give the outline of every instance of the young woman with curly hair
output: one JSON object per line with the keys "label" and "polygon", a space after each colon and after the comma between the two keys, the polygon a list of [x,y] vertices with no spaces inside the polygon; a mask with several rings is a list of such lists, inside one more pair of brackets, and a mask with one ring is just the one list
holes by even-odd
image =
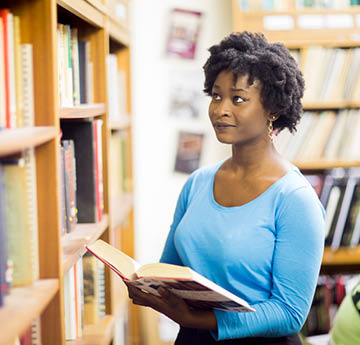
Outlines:
{"label": "young woman with curly hair", "polygon": [[279,154],[273,144],[273,131],[289,130],[294,131],[302,113],[301,99],[303,95],[304,81],[295,61],[283,44],[269,44],[263,35],[244,32],[232,34],[210,48],[210,56],[204,66],[205,78],[205,91],[210,97],[209,116],[217,138],[222,143],[232,145],[232,156],[213,166],[201,168],[191,174],[184,186],[179,197],[172,224],[160,262],[188,266],[214,282],[249,302],[256,312],[240,313],[215,310],[209,311],[191,310],[184,301],[163,288],[159,289],[161,297],[155,297],[134,288],[129,288],[129,294],[134,303],[151,307],[165,314],[181,326],[175,345],[208,344],[257,344],[300,345],[298,334],[307,316],[312,300],[320,268],[324,241],[324,211],[313,189],[298,169]]}

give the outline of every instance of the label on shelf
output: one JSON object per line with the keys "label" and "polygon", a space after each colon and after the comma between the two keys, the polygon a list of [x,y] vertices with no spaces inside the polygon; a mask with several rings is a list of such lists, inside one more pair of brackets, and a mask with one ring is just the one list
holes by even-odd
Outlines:
{"label": "label on shelf", "polygon": [[297,16],[297,24],[300,29],[323,29],[325,26],[325,19],[323,15],[319,14],[303,14]]}
{"label": "label on shelf", "polygon": [[286,30],[290,30],[294,29],[294,20],[292,16],[288,15],[265,15],[263,18],[263,23],[264,29],[269,30],[281,30],[285,31]]}
{"label": "label on shelf", "polygon": [[353,15],[349,14],[329,14],[325,16],[326,27],[328,28],[335,29],[345,29],[354,27]]}

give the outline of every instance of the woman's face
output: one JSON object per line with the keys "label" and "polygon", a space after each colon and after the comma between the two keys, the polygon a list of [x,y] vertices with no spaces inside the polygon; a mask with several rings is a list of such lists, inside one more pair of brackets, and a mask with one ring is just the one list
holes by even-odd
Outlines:
{"label": "woman's face", "polygon": [[257,79],[252,85],[248,86],[248,76],[239,76],[234,84],[233,72],[224,70],[218,74],[212,89],[212,97],[209,109],[209,116],[216,133],[217,138],[220,142],[235,145],[248,143],[261,140],[268,140],[268,136],[267,121],[270,117],[270,112],[264,109],[260,99],[261,84]]}

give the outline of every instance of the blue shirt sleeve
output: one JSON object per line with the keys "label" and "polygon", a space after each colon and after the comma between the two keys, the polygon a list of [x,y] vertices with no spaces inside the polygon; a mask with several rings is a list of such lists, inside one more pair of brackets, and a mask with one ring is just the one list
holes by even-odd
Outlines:
{"label": "blue shirt sleeve", "polygon": [[216,340],[255,336],[276,337],[297,333],[301,329],[309,311],[317,282],[323,253],[324,239],[324,221],[325,217],[324,210],[310,187],[299,187],[287,195],[276,209],[275,220],[277,234],[273,258],[272,287],[269,299],[252,305],[257,311],[252,313],[241,313],[227,312],[215,310],[218,327],[218,331],[211,333]]}
{"label": "blue shirt sleeve", "polygon": [[177,227],[186,211],[188,200],[194,174],[192,174],[184,185],[180,194],[178,198],[173,218],[173,221],[171,225],[162,255],[159,262],[178,265],[184,266],[179,256],[175,246],[174,236],[176,231]]}

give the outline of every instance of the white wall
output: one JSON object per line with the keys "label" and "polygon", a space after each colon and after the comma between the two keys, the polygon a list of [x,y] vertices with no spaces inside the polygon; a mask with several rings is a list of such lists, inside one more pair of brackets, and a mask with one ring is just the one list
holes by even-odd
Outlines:
{"label": "white wall", "polygon": [[[132,77],[133,135],[135,202],[135,237],[136,259],[142,263],[154,262],[159,259],[170,226],[178,195],[188,175],[173,173],[178,129],[201,131],[205,133],[204,147],[201,165],[212,164],[229,155],[229,148],[218,143],[208,120],[207,113],[209,98],[204,95],[201,104],[201,116],[197,119],[175,119],[168,114],[169,88],[171,84],[172,71],[187,71],[192,70],[201,74],[199,89],[203,88],[202,67],[208,56],[207,47],[220,41],[223,37],[231,32],[231,0],[180,0],[131,0],[132,44],[131,49]],[[195,60],[183,60],[165,57],[165,44],[168,31],[168,16],[171,8],[180,8],[200,11],[204,14]]]}

